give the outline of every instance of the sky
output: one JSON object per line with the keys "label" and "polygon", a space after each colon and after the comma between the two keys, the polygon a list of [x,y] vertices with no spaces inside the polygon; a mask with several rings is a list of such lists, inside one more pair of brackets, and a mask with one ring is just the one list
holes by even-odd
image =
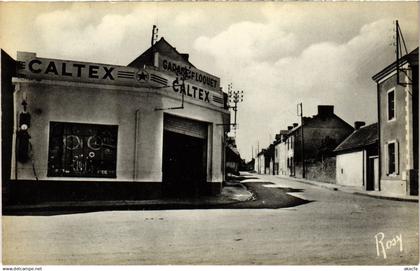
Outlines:
{"label": "sky", "polygon": [[190,54],[190,61],[198,68],[219,77],[225,91],[231,82],[234,90],[244,91],[244,101],[238,104],[238,129],[236,133],[236,141],[242,157],[248,160],[260,149],[266,147],[274,140],[275,134],[301,119],[296,114],[296,105],[302,101],[304,116],[311,116],[317,113],[317,105],[333,105],[336,114],[350,124],[359,120],[369,124],[377,121],[376,86],[371,77],[393,62],[395,58],[393,45],[394,20],[398,19],[409,51],[417,47],[419,40],[419,2],[312,2],[178,3],[161,2],[133,3],[78,3],[66,2],[20,3],[0,2],[0,47],[15,58],[17,51],[36,52],[39,57],[64,59],[122,65],[127,65],[150,46],[152,24],[158,25],[158,37],[163,37],[180,52]]}

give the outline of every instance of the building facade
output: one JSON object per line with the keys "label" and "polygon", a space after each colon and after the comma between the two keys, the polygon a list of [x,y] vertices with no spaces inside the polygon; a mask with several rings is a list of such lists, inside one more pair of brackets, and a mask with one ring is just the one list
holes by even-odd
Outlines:
{"label": "building facade", "polygon": [[226,164],[226,173],[228,173],[238,175],[240,174],[239,171],[243,161],[242,160],[239,152],[237,149],[236,142],[235,138],[229,138],[227,139],[226,150],[225,158]]}
{"label": "building facade", "polygon": [[[303,118],[303,125],[295,126],[289,131],[286,142],[288,171],[290,176],[303,177],[303,170],[305,170],[305,178],[331,182],[335,182],[335,158],[333,152],[337,145],[344,140],[347,136],[353,132],[354,128],[335,114],[334,113],[334,107],[329,105],[319,105],[317,115]],[[303,145],[302,142],[302,128],[303,130]],[[302,154],[304,157],[302,160]]]}
{"label": "building facade", "polygon": [[378,127],[377,123],[372,124],[364,127],[360,127],[365,123],[355,122],[355,131],[341,143],[337,147],[334,151],[336,154],[336,183],[341,185],[357,187],[366,190],[379,190],[379,169],[378,146]]}
{"label": "building facade", "polygon": [[295,141],[298,136],[296,133],[292,133],[292,130],[297,127],[298,127],[298,124],[294,124],[293,126],[288,126],[288,131],[289,131],[285,139],[285,153],[287,168],[288,176],[292,176],[292,177],[296,176],[296,172],[295,153],[298,151],[295,145]]}
{"label": "building facade", "polygon": [[[18,52],[17,59],[18,71],[14,80],[13,103],[15,119],[9,120],[14,124],[12,146],[13,152],[10,178],[13,191],[23,196],[28,190],[37,191],[39,199],[50,196],[57,198],[85,197],[87,192],[100,198],[108,192],[120,198],[130,197],[139,198],[166,195],[177,196],[219,193],[224,177],[225,141],[230,116],[226,106],[225,96],[220,87],[220,79],[196,68],[189,62],[186,54],[180,54],[162,38],[143,54],[127,67],[114,65],[55,59],[41,58],[34,53]],[[114,193],[120,187],[120,193]]]}
{"label": "building facade", "polygon": [[276,141],[274,142],[275,154],[275,165],[276,171],[275,169],[274,175],[290,176],[288,174],[287,162],[286,145],[287,133],[289,132],[286,130],[281,130],[279,134],[277,135],[276,136]]}
{"label": "building facade", "polygon": [[262,149],[257,155],[257,173],[260,174],[265,174],[266,172],[266,157],[265,159],[266,153],[266,149]]}
{"label": "building facade", "polygon": [[12,144],[11,144],[13,137],[13,123],[9,120],[12,120],[14,115],[13,104],[13,86],[12,79],[16,74],[16,61],[5,52],[6,51],[1,50],[0,57],[0,71],[1,79],[0,77],[1,103],[1,129],[2,143],[1,147],[2,159],[2,196],[3,206],[8,201],[10,189],[8,185],[11,173],[12,157]]}
{"label": "building facade", "polygon": [[265,174],[273,175],[275,170],[275,161],[274,163],[275,151],[274,144],[270,144],[265,153]]}
{"label": "building facade", "polygon": [[413,195],[418,195],[418,168],[419,162],[418,158],[419,140],[418,127],[419,123],[418,102],[418,48],[396,61],[372,77],[377,84],[377,96],[379,131],[379,142],[380,166],[379,170],[380,178],[380,190],[389,193]]}

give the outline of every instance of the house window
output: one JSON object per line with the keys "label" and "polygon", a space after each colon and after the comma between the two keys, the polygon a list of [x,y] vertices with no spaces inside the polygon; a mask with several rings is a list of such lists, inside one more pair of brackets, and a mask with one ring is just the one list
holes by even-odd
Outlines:
{"label": "house window", "polygon": [[47,175],[54,177],[95,177],[116,178],[116,173],[117,138],[118,130],[118,126],[112,125],[80,124],[81,123],[50,122],[49,148],[48,171]]}
{"label": "house window", "polygon": [[386,144],[386,156],[387,174],[390,175],[394,175],[398,174],[398,160],[399,154],[398,145],[397,141],[391,141]]}
{"label": "house window", "polygon": [[396,116],[395,115],[395,89],[392,89],[387,92],[387,114],[388,120],[394,120]]}

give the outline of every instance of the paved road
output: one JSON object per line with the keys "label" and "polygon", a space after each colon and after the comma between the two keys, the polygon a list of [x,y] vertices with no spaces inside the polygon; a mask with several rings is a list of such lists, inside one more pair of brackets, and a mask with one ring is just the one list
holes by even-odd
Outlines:
{"label": "paved road", "polygon": [[[284,209],[234,209],[149,211],[126,211],[104,212],[51,216],[3,216],[3,264],[205,264],[322,264],[326,265],[339,264],[387,265],[391,264],[412,265],[418,263],[418,203],[402,202],[378,199],[329,190],[272,176],[259,176],[261,181],[270,182],[278,186],[302,190],[294,195],[312,201],[309,203]],[[380,241],[383,235],[377,233],[385,234],[382,243],[387,256],[385,260],[380,242],[378,246],[381,255],[377,257],[376,235]],[[400,236],[402,240],[402,251],[400,251]],[[394,243],[385,241],[394,238]]]}

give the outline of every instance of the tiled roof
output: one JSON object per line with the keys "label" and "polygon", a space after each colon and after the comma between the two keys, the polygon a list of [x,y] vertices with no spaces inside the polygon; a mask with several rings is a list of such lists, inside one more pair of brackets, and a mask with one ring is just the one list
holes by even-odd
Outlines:
{"label": "tiled roof", "polygon": [[191,67],[195,67],[188,59],[188,54],[179,53],[176,48],[171,45],[162,37],[159,41],[156,42],[153,46],[149,48],[127,66],[141,68],[146,64],[153,65],[153,51],[158,52],[163,55],[169,57],[170,59],[182,62]]}
{"label": "tiled roof", "polygon": [[364,147],[375,143],[378,142],[378,127],[377,122],[373,124],[369,125],[356,130],[345,139],[342,143],[338,145],[334,151],[335,152],[347,151],[350,150],[362,148]]}
{"label": "tiled roof", "polygon": [[227,145],[228,149],[230,149],[230,151],[231,151],[236,155],[240,157],[240,154],[236,147],[231,145]]}

